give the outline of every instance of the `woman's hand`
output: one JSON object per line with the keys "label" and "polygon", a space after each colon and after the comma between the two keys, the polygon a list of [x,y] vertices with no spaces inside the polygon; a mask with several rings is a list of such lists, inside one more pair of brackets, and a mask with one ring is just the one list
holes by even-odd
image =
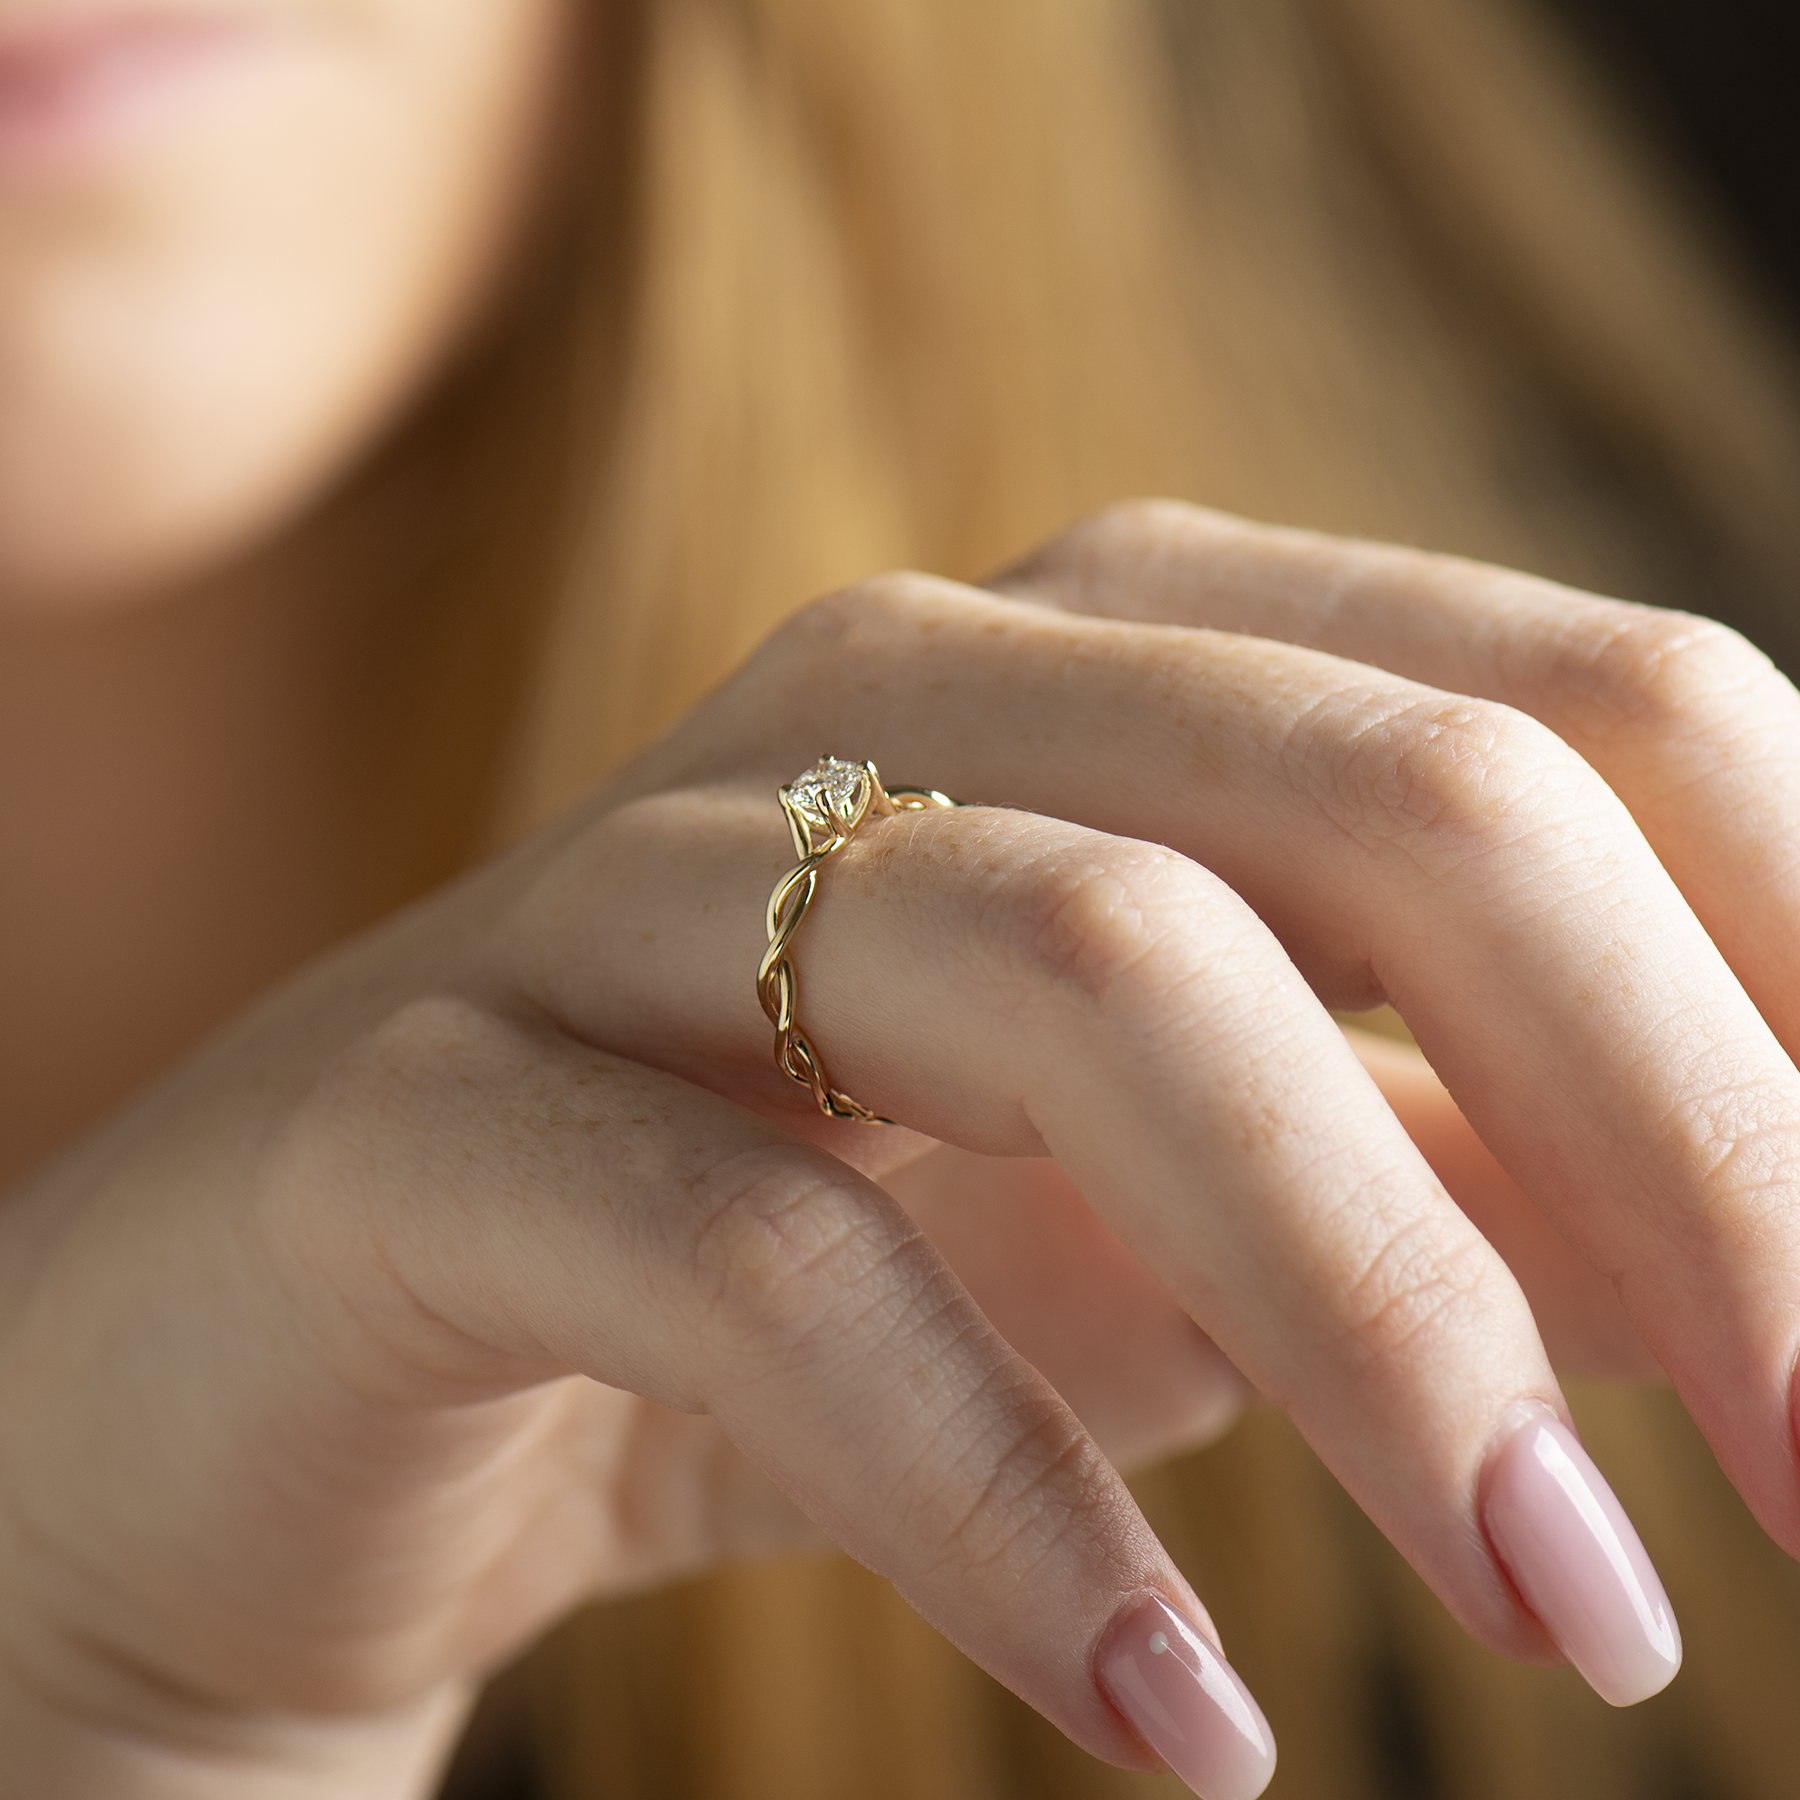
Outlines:
{"label": "woman's hand", "polygon": [[[1256,1718],[1203,1639],[1145,1600],[1205,1619],[1106,1461],[1218,1430],[1246,1382],[1287,1406],[1327,1462],[1474,1633],[1515,1656],[1572,1655],[1612,1699],[1651,1692],[1678,1653],[1654,1577],[1555,1428],[1564,1410],[1539,1333],[1593,1365],[1667,1368],[1741,1490],[1779,1541],[1800,1549],[1790,1382],[1800,1334],[1800,1079],[1782,1046],[1799,1034],[1800,699],[1723,629],[1470,565],[1146,505],[1085,524],[984,592],[912,575],[874,580],[800,614],[725,689],[570,819],[311,972],[13,1198],[0,1219],[0,1721],[18,1794],[418,1793],[477,1674],[577,1599],[828,1534],[885,1575],[967,1651],[1100,1756],[1154,1767],[1139,1735],[1217,1800],[1255,1792],[1270,1762]],[[802,1019],[836,1083],[911,1129],[828,1122],[775,1070],[752,986],[767,891],[792,858],[773,793],[825,748],[987,805],[871,822],[828,866],[796,950]],[[1356,1056],[1324,1008],[1396,1003],[1457,1102],[1395,1051]],[[1436,1164],[1533,1294],[1445,1192]]]}

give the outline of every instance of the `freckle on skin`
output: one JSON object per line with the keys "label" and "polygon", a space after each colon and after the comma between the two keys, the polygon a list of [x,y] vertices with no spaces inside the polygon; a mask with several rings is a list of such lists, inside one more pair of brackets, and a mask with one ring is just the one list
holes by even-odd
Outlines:
{"label": "freckle on skin", "polygon": [[1265,1106],[1261,1111],[1259,1120],[1246,1128],[1242,1135],[1242,1148],[1246,1151],[1271,1148],[1286,1129],[1286,1121],[1280,1113],[1272,1107]]}

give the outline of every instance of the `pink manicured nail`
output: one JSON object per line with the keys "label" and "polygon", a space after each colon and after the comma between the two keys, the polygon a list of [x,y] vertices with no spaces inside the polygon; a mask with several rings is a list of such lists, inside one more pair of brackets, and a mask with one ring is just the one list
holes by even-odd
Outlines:
{"label": "pink manicured nail", "polygon": [[1130,1604],[1111,1622],[1096,1659],[1097,1680],[1110,1700],[1178,1777],[1205,1800],[1256,1800],[1273,1775],[1276,1754],[1272,1735],[1255,1700],[1215,1647],[1190,1622],[1155,1594],[1145,1594]]}
{"label": "pink manicured nail", "polygon": [[1621,1505],[1571,1432],[1555,1419],[1536,1419],[1503,1443],[1486,1481],[1485,1522],[1491,1540],[1529,1606],[1564,1653],[1600,1696],[1615,1706],[1631,1705],[1660,1691],[1680,1669],[1680,1632],[1657,1574]]}

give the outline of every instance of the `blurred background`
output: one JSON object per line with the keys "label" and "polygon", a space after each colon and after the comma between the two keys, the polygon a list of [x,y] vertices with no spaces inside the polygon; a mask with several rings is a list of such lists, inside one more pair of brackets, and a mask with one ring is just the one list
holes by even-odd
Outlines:
{"label": "blurred background", "polygon": [[1792,324],[1800,304],[1800,219],[1791,197],[1800,132],[1787,83],[1791,60],[1790,17],[1769,0],[1723,0],[1701,16],[1672,0],[1542,0],[1550,17],[1567,29],[1591,63],[1601,68],[1635,123],[1695,187],[1699,203],[1712,209],[1768,298]]}

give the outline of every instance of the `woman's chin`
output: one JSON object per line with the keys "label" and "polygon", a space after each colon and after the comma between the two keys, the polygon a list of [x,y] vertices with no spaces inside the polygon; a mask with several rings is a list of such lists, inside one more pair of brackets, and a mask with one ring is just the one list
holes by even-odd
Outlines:
{"label": "woman's chin", "polygon": [[93,533],[88,544],[70,542],[65,534],[8,530],[4,512],[0,510],[0,627],[32,629],[95,624],[156,607],[175,597],[206,588],[245,557],[255,536],[250,532]]}

